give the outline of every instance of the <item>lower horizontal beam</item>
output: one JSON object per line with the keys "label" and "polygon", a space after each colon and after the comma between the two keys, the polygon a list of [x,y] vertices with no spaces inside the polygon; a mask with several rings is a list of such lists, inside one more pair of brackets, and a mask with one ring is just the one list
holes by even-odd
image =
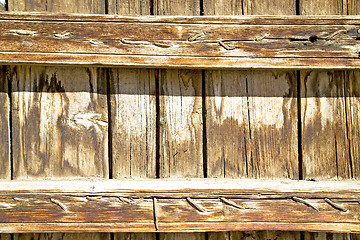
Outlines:
{"label": "lower horizontal beam", "polygon": [[314,182],[308,181],[242,180],[198,179],[190,180],[103,180],[77,181],[6,181],[0,182],[0,232],[37,232],[41,231],[52,232],[60,231],[65,232],[131,232],[172,232],[256,230],[319,231],[344,232],[360,232],[360,181],[334,181]]}

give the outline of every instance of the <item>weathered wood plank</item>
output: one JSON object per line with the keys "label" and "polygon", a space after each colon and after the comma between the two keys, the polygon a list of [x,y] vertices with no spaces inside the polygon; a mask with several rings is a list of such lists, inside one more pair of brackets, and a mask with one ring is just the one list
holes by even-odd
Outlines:
{"label": "weathered wood plank", "polygon": [[[120,232],[129,231],[126,226],[132,231],[166,232],[171,231],[183,232],[204,230],[213,231],[274,229],[275,230],[302,230],[306,229],[316,231],[360,232],[359,182],[351,181],[318,182],[300,181],[270,181],[265,184],[260,180],[235,180],[194,179],[190,180],[153,180],[141,181],[131,180],[125,181],[113,180],[91,181],[50,181],[46,182],[16,181],[3,182],[0,186],[0,232],[8,232],[10,229],[15,232],[59,231],[86,232],[102,231],[106,232],[111,231]],[[184,234],[159,235],[165,238],[174,238],[187,236],[202,238],[203,235],[185,235]],[[154,216],[156,217],[158,229],[155,228]],[[215,197],[215,193],[222,197]],[[233,196],[228,195],[230,190]],[[158,201],[153,201],[154,196]],[[345,193],[351,191],[350,195]]]}
{"label": "weathered wood plank", "polygon": [[[0,123],[0,134],[2,145],[0,159],[1,166],[0,173],[0,179],[11,179],[11,170],[10,149],[10,124],[9,126],[10,121],[9,117],[10,115],[9,111],[10,109],[10,105],[8,92],[8,83],[7,85],[8,79],[7,80],[8,72],[8,67],[1,66],[0,68],[1,98],[0,96],[1,103],[1,107],[2,111]],[[0,234],[0,240],[11,240],[11,234]],[[6,11],[5,2],[0,2],[0,11]]]}
{"label": "weathered wood plank", "polygon": [[[357,128],[356,119],[357,117],[352,110],[356,110],[356,98],[353,91],[358,91],[356,85],[357,80],[355,76],[349,77],[353,74],[350,72],[330,71],[328,72],[322,71],[309,72],[301,71],[301,102],[302,134],[303,172],[303,178],[327,179],[331,178],[344,179],[353,177],[354,170],[353,169],[359,162],[351,156],[356,146],[356,134],[352,136],[351,133]],[[328,1],[322,0],[311,0],[299,2],[299,13],[305,15],[317,15],[321,14],[338,15],[355,14],[354,9],[356,2],[349,5],[351,1],[343,0],[332,0]],[[313,239],[317,240],[326,239],[351,239],[350,234],[336,234],[324,233],[320,234],[310,233],[305,233],[304,240]],[[314,112],[321,111],[320,115]],[[349,140],[354,136],[354,141]],[[323,139],[319,138],[321,136],[325,137]]]}
{"label": "weathered wood plank", "polygon": [[[46,15],[34,14],[16,21],[16,16],[0,14],[3,30],[0,34],[0,62],[15,64],[23,63],[52,64],[105,65],[134,66],[141,67],[161,67],[248,68],[252,67],[273,68],[355,68],[360,60],[358,52],[358,29],[356,19],[349,20],[335,17],[329,25],[315,25],[305,18],[290,18],[288,22],[272,17],[268,17],[267,21],[273,20],[272,25],[265,25],[259,21],[262,17],[246,17],[232,18],[222,17],[216,20],[208,17],[174,17],[164,22],[164,18],[148,17],[131,18],[112,17],[114,18],[96,16],[97,23],[90,21],[88,16],[68,16],[61,20],[56,20],[56,15]],[[330,20],[319,17],[316,22]],[[148,28],[150,22],[156,29]],[[348,25],[339,25],[344,23],[353,22]],[[135,20],[130,24],[126,23],[131,20]],[[245,61],[251,61],[244,65]]]}
{"label": "weathered wood plank", "polygon": [[[54,177],[58,178],[71,177],[87,177],[91,176],[108,177],[108,151],[107,147],[108,141],[108,115],[107,111],[106,82],[102,77],[102,70],[93,68],[63,68],[19,66],[12,68],[12,99],[13,139],[14,173],[15,179]],[[61,12],[94,13],[105,13],[105,1],[82,0],[78,1],[68,0],[50,0],[46,1],[40,0],[27,0],[13,1],[9,0],[8,5],[9,10]],[[46,234],[20,235],[14,235],[14,238],[20,240],[29,238],[52,237],[58,239],[110,239],[110,234],[82,234],[78,235],[59,233],[50,236]]]}
{"label": "weathered wood plank", "polygon": [[[112,178],[118,179],[125,178],[156,178],[156,110],[155,75],[154,70],[144,69],[109,69],[110,93],[111,130],[112,162]],[[108,13],[131,16],[136,15],[150,15],[150,0],[127,1],[111,0],[108,3]],[[118,233],[114,234],[114,240],[128,240],[132,239],[147,240],[156,240],[155,233],[129,233]]]}
{"label": "weathered wood plank", "polygon": [[[157,76],[159,96],[159,114],[158,118],[159,130],[159,178],[167,178],[203,177],[203,141],[202,102],[202,74],[201,70],[168,70],[160,69]],[[154,4],[154,15],[191,15],[195,16],[200,15],[200,0],[188,0],[184,1],[168,0],[157,0],[153,2]],[[205,233],[173,233],[169,234],[159,234],[159,240],[180,240],[184,239],[193,240],[205,240]],[[186,39],[182,29],[178,26],[174,25],[173,31],[178,35],[178,38]]]}

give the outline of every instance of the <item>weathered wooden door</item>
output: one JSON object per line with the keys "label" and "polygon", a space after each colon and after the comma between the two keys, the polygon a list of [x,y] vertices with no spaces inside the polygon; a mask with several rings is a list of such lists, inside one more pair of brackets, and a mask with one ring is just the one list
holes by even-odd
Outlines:
{"label": "weathered wooden door", "polygon": [[[81,178],[93,177],[118,179],[127,178],[247,178],[332,179],[359,178],[358,142],[359,137],[358,96],[360,76],[358,71],[272,71],[268,70],[230,71],[209,70],[96,68],[70,67],[13,66],[0,68],[0,106],[0,137],[6,144],[1,145],[0,158],[4,166],[0,170],[0,176],[5,179]],[[7,11],[36,11],[133,15],[283,15],[309,14],[357,14],[360,9],[360,4],[353,0],[203,0],[78,0],[7,0]],[[359,235],[322,233],[258,231],[254,232],[198,233],[165,233],[27,234],[1,235],[1,239],[158,239],[224,239],[228,240],[241,239],[360,239]]]}

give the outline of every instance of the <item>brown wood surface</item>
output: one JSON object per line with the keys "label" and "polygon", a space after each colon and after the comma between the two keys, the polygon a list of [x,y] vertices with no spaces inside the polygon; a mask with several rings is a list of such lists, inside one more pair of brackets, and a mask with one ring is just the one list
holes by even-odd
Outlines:
{"label": "brown wood surface", "polygon": [[[0,66],[0,97],[1,113],[0,128],[1,146],[0,163],[1,167],[0,172],[0,179],[4,179],[11,180],[11,168],[10,145],[10,123],[9,119],[10,113],[10,104],[8,84],[8,67]],[[11,234],[0,234],[0,240],[11,240]],[[0,3],[0,12],[6,10],[5,4]]]}
{"label": "brown wood surface", "polygon": [[[166,22],[161,18],[133,18],[132,24],[127,23],[132,18],[112,18],[96,16],[97,22],[87,20],[89,16],[70,16],[62,15],[66,20],[59,20],[57,15],[42,16],[38,14],[32,15],[27,18],[18,16],[24,20],[9,20],[17,17],[12,15],[0,14],[0,19],[4,19],[0,36],[0,62],[14,64],[18,63],[97,65],[111,65],[144,67],[225,68],[294,68],[298,67],[319,68],[355,68],[359,64],[358,43],[358,26],[360,20],[350,25],[343,25],[347,20],[334,18],[330,25],[314,25],[314,22],[306,23],[310,19],[294,18],[289,22],[272,17],[268,17],[267,21],[273,19],[273,24],[265,25],[260,21],[262,18],[198,18],[191,17],[187,19],[183,17],[170,19]],[[319,17],[315,22],[326,20]],[[243,25],[248,21],[252,25]],[[41,19],[40,22],[33,19]],[[242,64],[250,60],[246,65]]]}
{"label": "brown wood surface", "polygon": [[[358,85],[357,71],[301,71],[300,81],[301,87],[302,148],[303,160],[303,178],[326,179],[337,179],[358,178],[357,171],[359,163],[357,157],[357,135],[356,131],[358,127],[357,107],[358,103],[357,99]],[[358,14],[356,8],[360,7],[356,1],[336,0],[327,1],[321,0],[309,0],[300,2],[300,14],[305,15],[335,15]],[[312,239],[316,240],[327,239],[356,239],[356,235],[350,236],[349,234],[313,233],[304,233],[304,240]]]}
{"label": "brown wood surface", "polygon": [[[297,88],[296,76],[294,72],[266,71],[206,71],[205,91],[206,95],[206,126],[208,177],[241,178],[289,178],[296,179],[298,175],[297,122],[296,94]],[[224,1],[218,0],[211,4],[205,4],[204,10],[206,15],[215,13],[221,15],[290,15],[295,13],[293,1],[242,1],[240,6],[236,6],[240,1]],[[297,232],[285,232],[266,231],[262,232],[233,232],[221,234],[221,239],[265,239],[299,239],[301,235]],[[255,38],[259,43],[267,39],[269,31],[264,31]],[[212,239],[220,238],[220,234],[212,234],[208,236]],[[257,46],[258,50],[264,48]]]}
{"label": "brown wood surface", "polygon": [[[203,177],[203,150],[202,93],[202,74],[201,70],[170,70],[160,69],[157,78],[159,89],[159,114],[158,118],[159,130],[159,178],[170,178]],[[154,15],[191,15],[196,16],[200,15],[200,0],[194,0],[178,1],[174,0],[156,0],[154,3]],[[161,234],[158,236],[160,240],[179,240],[183,239],[194,240],[202,240],[206,237],[204,233],[172,233],[168,234]],[[180,38],[182,34],[182,29],[175,26],[175,30]]]}
{"label": "brown wood surface", "polygon": [[[116,179],[129,178],[156,178],[156,100],[155,77],[154,70],[144,69],[114,69],[109,69],[110,95],[111,132],[112,178]],[[108,3],[108,13],[128,16],[141,15],[150,15],[150,0],[145,0],[127,1],[111,0]],[[156,240],[155,233],[131,233],[129,228],[126,233],[118,233],[114,234],[114,240],[128,240],[132,239],[147,240]]]}
{"label": "brown wood surface", "polygon": [[[107,111],[106,82],[103,78],[102,70],[93,68],[62,68],[46,67],[19,66],[11,68],[12,92],[12,119],[13,129],[12,136],[14,163],[14,179],[57,177],[55,178],[74,177],[86,177],[90,176],[103,177],[108,177],[108,151],[107,147],[108,139],[108,116]],[[63,12],[90,13],[105,13],[104,1],[91,1],[87,0],[77,1],[35,1],[21,0],[21,1],[8,1],[8,10]],[[79,235],[56,233],[52,235],[44,234],[22,235],[14,235],[14,239],[52,238],[61,239],[110,239],[110,234],[83,234]]]}
{"label": "brown wood surface", "polygon": [[[0,190],[0,231],[32,232],[43,231],[53,232],[60,231],[80,231],[85,232],[102,231],[107,232],[111,231],[120,232],[131,230],[135,231],[164,232],[171,231],[184,232],[204,230],[212,231],[273,229],[278,230],[303,230],[308,228],[313,231],[352,232],[360,232],[359,181],[349,181],[319,182],[282,180],[264,182],[260,180],[240,180],[193,179],[189,180],[157,180],[139,181],[133,180],[121,181],[117,180],[73,181],[12,181],[2,182]],[[160,234],[165,238],[183,238],[202,237],[201,235],[179,234]],[[77,227],[70,229],[66,227],[76,223]],[[277,233],[273,232],[273,236],[282,237]],[[154,228],[156,217],[158,229]]]}

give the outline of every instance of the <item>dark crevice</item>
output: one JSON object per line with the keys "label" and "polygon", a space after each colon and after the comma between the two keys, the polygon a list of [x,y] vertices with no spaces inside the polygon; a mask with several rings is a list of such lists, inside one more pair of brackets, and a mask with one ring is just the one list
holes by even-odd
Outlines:
{"label": "dark crevice", "polygon": [[160,97],[159,80],[159,69],[155,69],[155,79],[156,97],[156,140],[156,178],[160,178],[160,102],[159,95]]}
{"label": "dark crevice", "polygon": [[109,14],[109,4],[108,0],[104,0],[105,7],[104,11],[105,9],[105,14]]}
{"label": "dark crevice", "polygon": [[204,235],[205,240],[209,240],[209,233],[207,232],[205,232]]}
{"label": "dark crevice", "polygon": [[200,0],[200,16],[204,16],[204,0]]}
{"label": "dark crevice", "polygon": [[10,70],[8,66],[3,66],[3,70],[7,79],[5,79],[7,82],[8,88],[9,108],[9,144],[10,164],[10,179],[13,180],[14,180],[14,164],[12,140],[13,138],[13,126],[12,121],[13,123],[12,114],[12,90],[11,79],[10,74]]}
{"label": "dark crevice", "polygon": [[160,233],[158,232],[156,232],[155,236],[156,234],[156,240],[160,240]]}
{"label": "dark crevice", "polygon": [[295,15],[301,15],[300,10],[300,0],[294,0],[295,2],[294,1],[295,7]]}
{"label": "dark crevice", "polygon": [[6,0],[5,3],[5,11],[9,11],[8,2],[8,0]]}
{"label": "dark crevice", "polygon": [[336,172],[337,180],[339,177],[338,158],[337,146],[337,142],[336,135],[335,133],[335,138],[334,142],[335,152]]}
{"label": "dark crevice", "polygon": [[202,107],[203,111],[202,112],[203,130],[203,174],[204,178],[207,178],[208,176],[207,156],[207,138],[206,111],[206,88],[205,81],[206,77],[205,74],[205,70],[202,70]]}
{"label": "dark crevice", "polygon": [[154,0],[150,0],[149,4],[150,6],[149,5],[150,9],[150,15],[154,15]]}
{"label": "dark crevice", "polygon": [[299,180],[303,180],[304,179],[303,172],[303,161],[302,142],[302,131],[301,112],[301,75],[299,69],[297,72],[296,70],[297,82],[297,110],[298,130],[298,178]]}
{"label": "dark crevice", "polygon": [[241,3],[241,12],[243,16],[244,14],[244,0],[242,0]]}
{"label": "dark crevice", "polygon": [[[248,84],[248,80],[247,77],[245,82],[246,84],[246,95],[247,107],[248,123],[249,135],[250,145],[252,140],[251,129],[250,112],[249,94]],[[249,165],[253,165],[252,152],[251,148],[250,151],[250,159],[248,159],[250,162],[250,164],[246,164],[246,168],[247,178],[249,175]]]}
{"label": "dark crevice", "polygon": [[109,175],[109,179],[113,179],[113,171],[112,144],[112,129],[111,112],[112,108],[111,107],[111,90],[110,69],[105,69],[106,83],[107,89],[107,93],[108,119],[108,155]]}
{"label": "dark crevice", "polygon": [[305,236],[304,232],[300,232],[300,240],[305,240]]}
{"label": "dark crevice", "polygon": [[114,233],[110,233],[110,240],[115,240],[115,238]]}
{"label": "dark crevice", "polygon": [[348,105],[347,100],[347,96],[346,89],[348,89],[347,82],[350,82],[350,76],[348,75],[344,75],[348,77],[345,77],[344,80],[344,90],[343,94],[344,98],[345,114],[345,120],[346,134],[348,146],[349,161],[350,167],[350,177],[353,178],[354,176],[353,167],[352,154],[352,150],[351,152],[352,145],[349,136],[349,132],[348,111],[347,107]]}

